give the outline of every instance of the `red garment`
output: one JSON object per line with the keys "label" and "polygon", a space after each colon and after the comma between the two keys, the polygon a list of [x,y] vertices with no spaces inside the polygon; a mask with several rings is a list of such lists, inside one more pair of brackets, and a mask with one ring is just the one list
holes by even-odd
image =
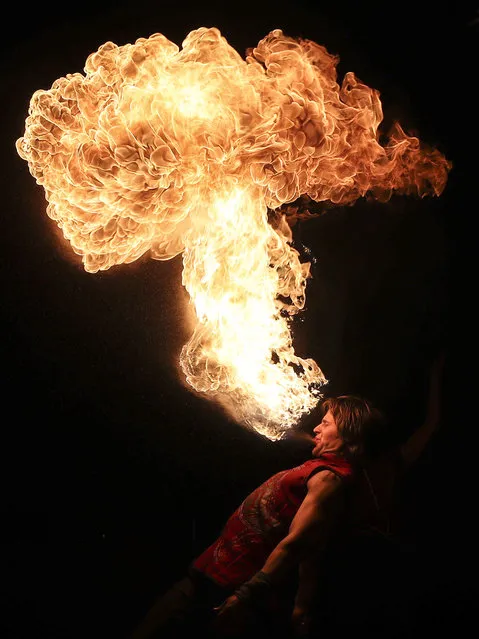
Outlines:
{"label": "red garment", "polygon": [[287,534],[292,521],[307,493],[307,482],[314,473],[324,470],[330,470],[342,479],[349,479],[353,472],[351,464],[345,459],[328,453],[320,457],[309,460],[294,468],[278,472],[267,480],[250,494],[228,520],[219,538],[193,562],[193,568],[200,571],[219,585],[234,588],[248,580],[262,568],[268,556],[275,547]]}

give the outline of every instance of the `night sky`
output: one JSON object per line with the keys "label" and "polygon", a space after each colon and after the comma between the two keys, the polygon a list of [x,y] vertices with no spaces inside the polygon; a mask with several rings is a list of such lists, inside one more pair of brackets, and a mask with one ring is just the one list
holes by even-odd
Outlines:
{"label": "night sky", "polygon": [[477,75],[479,12],[451,2],[447,10],[436,3],[399,3],[385,12],[380,3],[260,3],[237,4],[235,10],[193,3],[138,2],[66,5],[55,2],[28,8],[18,2],[3,22],[1,84],[2,90],[2,320],[3,421],[1,450],[2,490],[0,637],[4,639],[125,639],[157,593],[182,574],[193,556],[214,539],[225,518],[251,489],[273,473],[308,458],[310,450],[289,442],[270,442],[232,422],[215,404],[188,391],[177,370],[178,355],[189,334],[184,318],[189,298],[181,284],[181,256],[166,263],[145,258],[98,274],[87,274],[46,215],[44,194],[15,150],[15,140],[23,135],[30,95],[68,73],[81,72],[88,55],[109,39],[119,45],[160,32],[179,45],[192,28],[216,26],[241,55],[276,27],[291,36],[310,38],[340,56],[339,75],[352,70],[364,83],[379,90],[387,123],[398,118],[404,129],[444,153],[454,166],[441,198],[394,197],[386,204],[362,201],[351,207],[339,207],[294,227],[294,247],[314,259],[305,310],[292,330],[299,355],[315,358],[330,381],[327,393],[352,392],[368,395],[387,409],[399,440],[422,421],[428,367],[440,344],[447,346],[442,427],[405,485],[405,534],[415,550],[415,570],[410,578],[417,588],[411,630],[418,633],[465,628],[470,616],[473,577],[467,569],[473,552],[471,430],[474,423],[471,363],[474,338],[472,313],[477,285],[472,273],[477,174],[477,111],[472,95]]}

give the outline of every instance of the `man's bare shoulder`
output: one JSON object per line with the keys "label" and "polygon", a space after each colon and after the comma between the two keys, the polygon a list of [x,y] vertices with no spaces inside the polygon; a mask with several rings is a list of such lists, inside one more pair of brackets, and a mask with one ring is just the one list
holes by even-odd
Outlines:
{"label": "man's bare shoulder", "polygon": [[329,470],[325,469],[317,472],[310,477],[307,483],[308,493],[315,495],[318,495],[324,498],[328,496],[332,496],[341,492],[344,484],[343,480],[335,473]]}

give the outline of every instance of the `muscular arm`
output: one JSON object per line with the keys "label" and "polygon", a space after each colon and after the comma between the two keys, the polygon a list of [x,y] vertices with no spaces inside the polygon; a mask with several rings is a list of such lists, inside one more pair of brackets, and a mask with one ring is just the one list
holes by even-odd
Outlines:
{"label": "muscular arm", "polygon": [[[238,590],[225,601],[217,610],[216,626],[225,630],[229,627],[238,629],[247,621],[247,607],[251,602],[254,606],[259,605],[264,593],[264,585],[268,591],[269,586],[282,581],[292,569],[297,569],[304,560],[313,556],[317,560],[325,548],[343,504],[342,480],[330,471],[324,470],[312,476],[307,485],[307,493],[290,526],[288,534],[271,552],[260,572],[240,588],[247,587],[246,601]],[[303,599],[306,600],[306,586],[304,584]]]}
{"label": "muscular arm", "polygon": [[343,504],[342,480],[329,470],[319,472],[311,477],[307,485],[308,491],[290,526],[288,534],[275,548],[269,556],[264,565],[262,572],[268,576],[272,583],[279,581],[292,569],[298,567],[301,562],[310,555],[320,556],[326,545]]}

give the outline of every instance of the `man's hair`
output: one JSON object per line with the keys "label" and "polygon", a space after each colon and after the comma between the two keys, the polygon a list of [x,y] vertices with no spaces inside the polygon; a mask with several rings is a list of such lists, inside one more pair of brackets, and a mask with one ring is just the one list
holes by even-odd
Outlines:
{"label": "man's hair", "polygon": [[328,398],[322,402],[323,415],[330,410],[334,418],[340,435],[346,445],[349,455],[355,458],[373,457],[380,450],[385,438],[385,415],[366,398],[353,395],[342,395]]}

